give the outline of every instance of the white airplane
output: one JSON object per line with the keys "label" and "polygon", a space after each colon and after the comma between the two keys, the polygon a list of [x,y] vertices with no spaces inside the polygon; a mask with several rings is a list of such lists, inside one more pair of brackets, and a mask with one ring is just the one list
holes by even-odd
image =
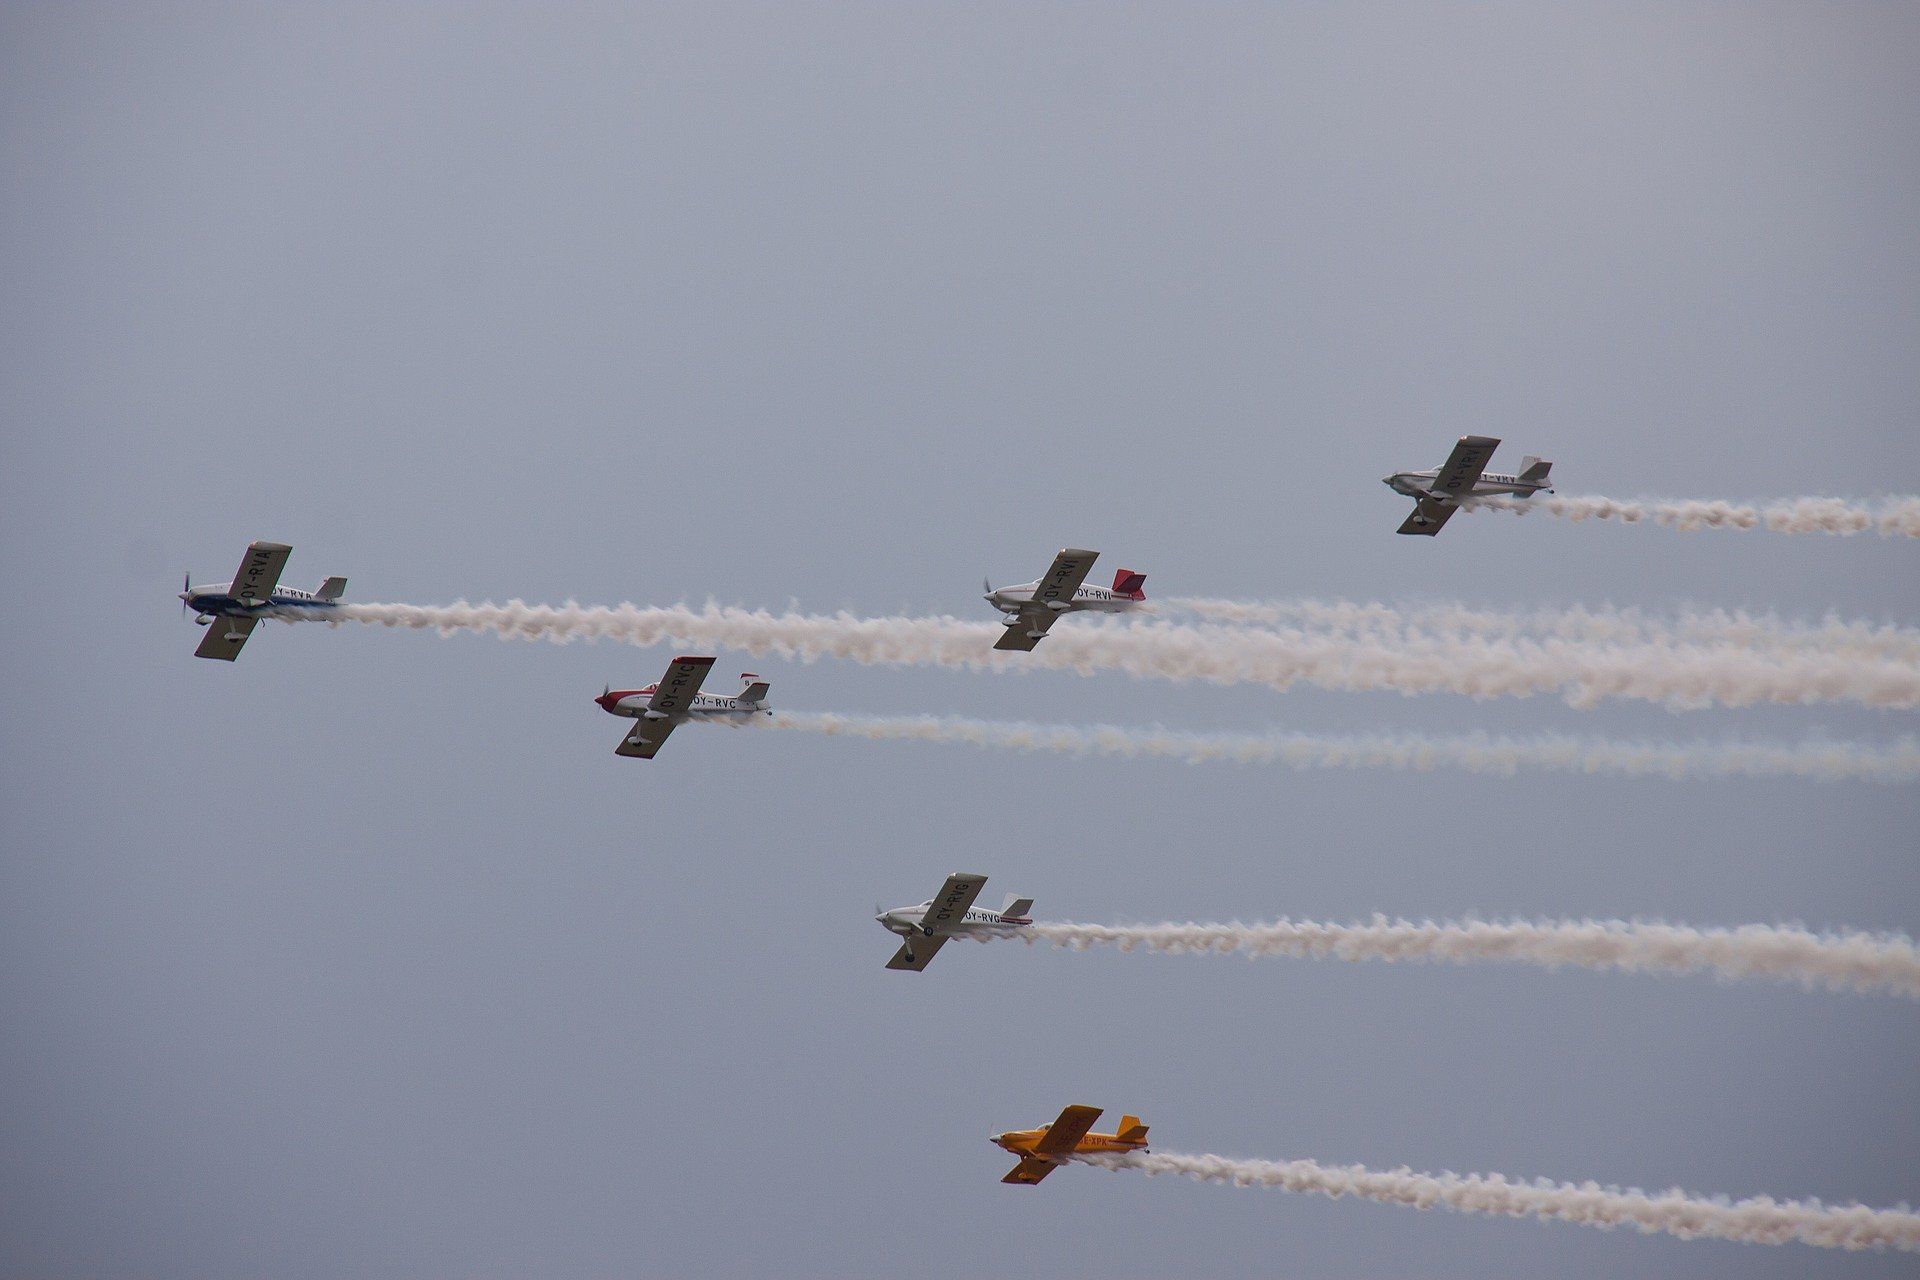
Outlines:
{"label": "white airplane", "polygon": [[715,661],[714,657],[675,657],[660,682],[642,689],[614,691],[609,686],[594,701],[610,714],[635,718],[636,724],[615,750],[618,755],[651,760],[675,727],[689,718],[743,720],[755,714],[772,714],[763,701],[771,686],[752,673],[742,673],[742,692],[733,696],[700,693],[700,688]]}
{"label": "white airplane", "polygon": [[1460,438],[1446,462],[1439,469],[1396,473],[1382,481],[1397,492],[1416,500],[1416,509],[1396,531],[1401,534],[1435,536],[1465,498],[1494,495],[1532,496],[1535,492],[1553,492],[1548,483],[1551,463],[1530,455],[1522,459],[1520,472],[1512,475],[1485,473],[1485,468],[1500,440],[1488,437],[1468,436]]}
{"label": "white airplane", "polygon": [[1034,900],[1010,895],[998,913],[972,907],[988,877],[956,872],[948,877],[937,896],[916,906],[877,910],[875,919],[889,931],[900,935],[906,940],[885,967],[892,970],[922,971],[943,945],[953,936],[979,934],[1002,936],[1033,923],[1027,915]]}
{"label": "white airplane", "polygon": [[993,647],[997,650],[1031,652],[1060,614],[1072,611],[1125,612],[1133,609],[1146,599],[1143,589],[1145,574],[1121,568],[1116,574],[1112,589],[1082,585],[1097,556],[1097,551],[1068,548],[1058,552],[1045,576],[1033,582],[996,589],[986,580],[984,600],[1008,616],[1006,630]]}
{"label": "white airplane", "polygon": [[348,581],[343,577],[327,577],[313,594],[277,585],[292,547],[285,544],[257,541],[250,544],[240,570],[230,583],[193,586],[189,575],[180,594],[184,609],[194,609],[196,623],[210,628],[195,653],[198,657],[234,661],[261,617],[280,607],[330,608],[337,604]]}

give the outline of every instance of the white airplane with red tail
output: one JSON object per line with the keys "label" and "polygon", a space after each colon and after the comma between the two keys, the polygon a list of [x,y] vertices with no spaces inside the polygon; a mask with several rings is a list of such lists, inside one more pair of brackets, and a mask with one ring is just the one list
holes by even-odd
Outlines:
{"label": "white airplane with red tail", "polygon": [[744,720],[755,714],[772,714],[764,700],[771,686],[757,675],[742,672],[742,692],[732,696],[702,693],[700,688],[716,659],[710,656],[683,656],[674,658],[660,682],[641,689],[615,691],[608,687],[594,701],[610,714],[634,718],[637,722],[615,750],[618,755],[651,760],[675,727],[689,719]]}
{"label": "white airplane with red tail", "polygon": [[994,646],[996,650],[1030,652],[1060,615],[1070,611],[1128,612],[1145,602],[1144,574],[1124,568],[1117,572],[1111,589],[1083,584],[1099,552],[1069,548],[1058,552],[1045,576],[1033,582],[996,589],[984,581],[986,601],[1008,616],[1006,630]]}

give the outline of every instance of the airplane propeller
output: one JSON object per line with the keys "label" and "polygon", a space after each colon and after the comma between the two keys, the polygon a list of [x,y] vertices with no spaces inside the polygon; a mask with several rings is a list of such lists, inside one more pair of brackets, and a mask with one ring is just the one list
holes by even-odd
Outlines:
{"label": "airplane propeller", "polygon": [[188,608],[188,598],[191,592],[190,570],[183,574],[183,590],[181,594],[181,606],[183,619],[185,618]]}
{"label": "airplane propeller", "polygon": [[991,585],[990,580],[987,576],[983,575],[983,586],[985,593],[984,599],[991,599],[993,595],[994,589]]}

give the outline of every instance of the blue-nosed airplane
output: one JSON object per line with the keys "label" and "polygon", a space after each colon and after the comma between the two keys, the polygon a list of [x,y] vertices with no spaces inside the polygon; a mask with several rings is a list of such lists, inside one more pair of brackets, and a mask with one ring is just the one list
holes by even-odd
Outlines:
{"label": "blue-nosed airplane", "polygon": [[332,608],[344,592],[347,580],[343,577],[327,577],[315,592],[309,593],[277,585],[292,547],[274,542],[257,541],[250,544],[240,570],[229,583],[194,586],[189,576],[180,595],[184,609],[192,608],[197,623],[210,629],[195,652],[197,657],[233,661],[260,619],[278,607]]}

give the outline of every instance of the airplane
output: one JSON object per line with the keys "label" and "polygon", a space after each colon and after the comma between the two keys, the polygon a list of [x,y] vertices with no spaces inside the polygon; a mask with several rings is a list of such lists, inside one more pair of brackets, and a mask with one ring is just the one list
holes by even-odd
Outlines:
{"label": "airplane", "polygon": [[1031,652],[1060,614],[1071,611],[1127,612],[1146,599],[1143,589],[1145,575],[1125,568],[1117,572],[1111,589],[1082,584],[1098,555],[1096,551],[1068,548],[1058,552],[1046,574],[1035,582],[995,589],[988,580],[983,581],[986,601],[1008,616],[1006,629],[994,646],[995,650]]}
{"label": "airplane", "polygon": [[1530,455],[1522,459],[1520,472],[1512,475],[1485,473],[1485,468],[1500,440],[1488,437],[1466,436],[1459,439],[1445,464],[1434,470],[1395,473],[1382,481],[1396,492],[1416,500],[1416,509],[1396,531],[1401,534],[1435,536],[1465,498],[1495,495],[1529,497],[1538,492],[1553,492],[1548,483],[1551,463]]}
{"label": "airplane", "polygon": [[610,714],[635,718],[637,724],[615,749],[618,755],[651,760],[676,726],[689,718],[742,720],[754,714],[772,714],[771,708],[763,704],[770,685],[755,674],[742,673],[743,690],[735,696],[700,693],[700,688],[715,661],[714,657],[674,657],[661,681],[642,689],[615,691],[608,686],[594,701]]}
{"label": "airplane", "polygon": [[906,940],[885,967],[892,970],[922,971],[945,943],[954,936],[985,934],[998,937],[1018,928],[1032,926],[1027,914],[1034,900],[1010,895],[998,913],[972,907],[988,877],[957,872],[948,877],[938,894],[919,905],[888,910],[877,907],[875,919],[891,932],[901,935]]}
{"label": "airplane", "polygon": [[1102,1112],[1100,1108],[1068,1105],[1051,1125],[1044,1128],[1008,1132],[989,1138],[992,1143],[1022,1157],[1019,1164],[1004,1177],[1001,1182],[1020,1185],[1036,1185],[1069,1157],[1082,1154],[1115,1153],[1147,1150],[1147,1126],[1135,1115],[1123,1115],[1117,1133],[1105,1134],[1088,1132]]}
{"label": "airplane", "polygon": [[230,583],[193,586],[189,573],[179,596],[185,609],[193,608],[197,624],[210,628],[194,654],[199,657],[233,662],[260,619],[280,607],[319,609],[335,607],[346,588],[346,577],[327,577],[313,594],[277,585],[292,547],[274,542],[256,541],[251,543],[238,573]]}

